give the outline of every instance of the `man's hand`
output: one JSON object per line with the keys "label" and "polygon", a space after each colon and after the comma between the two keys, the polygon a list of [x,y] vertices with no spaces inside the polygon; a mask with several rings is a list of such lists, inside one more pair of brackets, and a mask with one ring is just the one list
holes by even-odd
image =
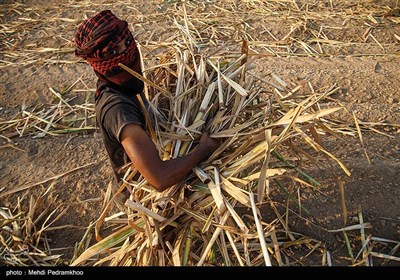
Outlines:
{"label": "man's hand", "polygon": [[208,132],[206,132],[202,134],[200,139],[198,149],[204,154],[204,158],[202,159],[205,159],[211,156],[219,146],[221,144],[217,140],[210,137]]}

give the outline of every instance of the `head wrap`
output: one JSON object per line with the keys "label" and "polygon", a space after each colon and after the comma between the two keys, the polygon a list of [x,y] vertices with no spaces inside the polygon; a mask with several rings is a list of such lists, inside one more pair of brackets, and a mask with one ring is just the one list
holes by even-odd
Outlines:
{"label": "head wrap", "polygon": [[[142,84],[135,78],[130,74],[119,67],[117,63],[121,63],[141,74],[140,57],[135,41],[129,29],[126,21],[118,18],[109,10],[104,10],[85,20],[80,24],[74,38],[76,48],[74,53],[78,56],[88,61],[99,78],[109,81],[118,85],[122,86],[130,80],[136,79],[134,82],[135,87],[138,92],[142,90]],[[123,39],[130,39],[131,43],[123,52],[112,56],[106,56],[107,52],[117,46]]]}

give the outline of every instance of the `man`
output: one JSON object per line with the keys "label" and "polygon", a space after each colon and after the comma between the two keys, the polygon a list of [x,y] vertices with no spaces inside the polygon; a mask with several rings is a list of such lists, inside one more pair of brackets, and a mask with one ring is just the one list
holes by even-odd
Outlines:
{"label": "man", "polygon": [[80,24],[74,39],[76,47],[75,54],[85,59],[92,67],[98,78],[95,99],[96,120],[106,149],[116,176],[117,184],[120,184],[125,172],[121,171],[121,168],[131,162],[140,173],[157,191],[161,192],[182,180],[200,162],[206,159],[216,150],[219,145],[218,141],[209,137],[207,133],[202,134],[197,147],[185,156],[165,161],[161,160],[155,145],[146,131],[146,120],[138,96],[140,96],[147,109],[148,103],[143,93],[144,83],[119,67],[117,63],[121,63],[141,74],[140,56],[133,37],[128,27],[127,22],[118,18],[109,10],[104,10],[85,20]]}

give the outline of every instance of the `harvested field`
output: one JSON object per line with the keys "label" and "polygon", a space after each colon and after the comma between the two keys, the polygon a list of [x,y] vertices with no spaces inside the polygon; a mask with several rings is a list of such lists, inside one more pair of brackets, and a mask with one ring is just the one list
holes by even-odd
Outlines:
{"label": "harvested field", "polygon": [[[400,1],[291,1],[287,0],[207,1],[50,1],[1,1],[0,90],[0,222],[1,228],[0,263],[10,265],[199,265],[214,266],[233,265],[256,266],[400,266],[400,106]],[[225,142],[218,154],[184,182],[161,195],[153,192],[146,182],[131,182],[134,191],[126,215],[109,202],[112,171],[94,122],[95,75],[86,63],[74,56],[72,39],[77,26],[83,18],[103,9],[110,9],[118,16],[128,21],[141,50],[145,76],[157,85],[148,83],[148,93],[154,105],[159,105],[164,121],[153,135],[161,156],[175,157],[186,152],[197,132],[206,128]],[[118,241],[104,244],[117,235]]]}

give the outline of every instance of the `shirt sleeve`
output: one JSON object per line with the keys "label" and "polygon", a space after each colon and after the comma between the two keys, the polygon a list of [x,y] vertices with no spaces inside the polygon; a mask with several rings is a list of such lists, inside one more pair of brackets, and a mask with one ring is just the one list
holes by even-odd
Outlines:
{"label": "shirt sleeve", "polygon": [[109,102],[108,106],[105,107],[102,118],[102,123],[105,131],[109,136],[109,137],[115,141],[120,142],[120,135],[124,127],[128,124],[138,124],[145,128],[145,123],[144,119],[140,105],[136,103],[129,100],[120,100],[116,101]]}

